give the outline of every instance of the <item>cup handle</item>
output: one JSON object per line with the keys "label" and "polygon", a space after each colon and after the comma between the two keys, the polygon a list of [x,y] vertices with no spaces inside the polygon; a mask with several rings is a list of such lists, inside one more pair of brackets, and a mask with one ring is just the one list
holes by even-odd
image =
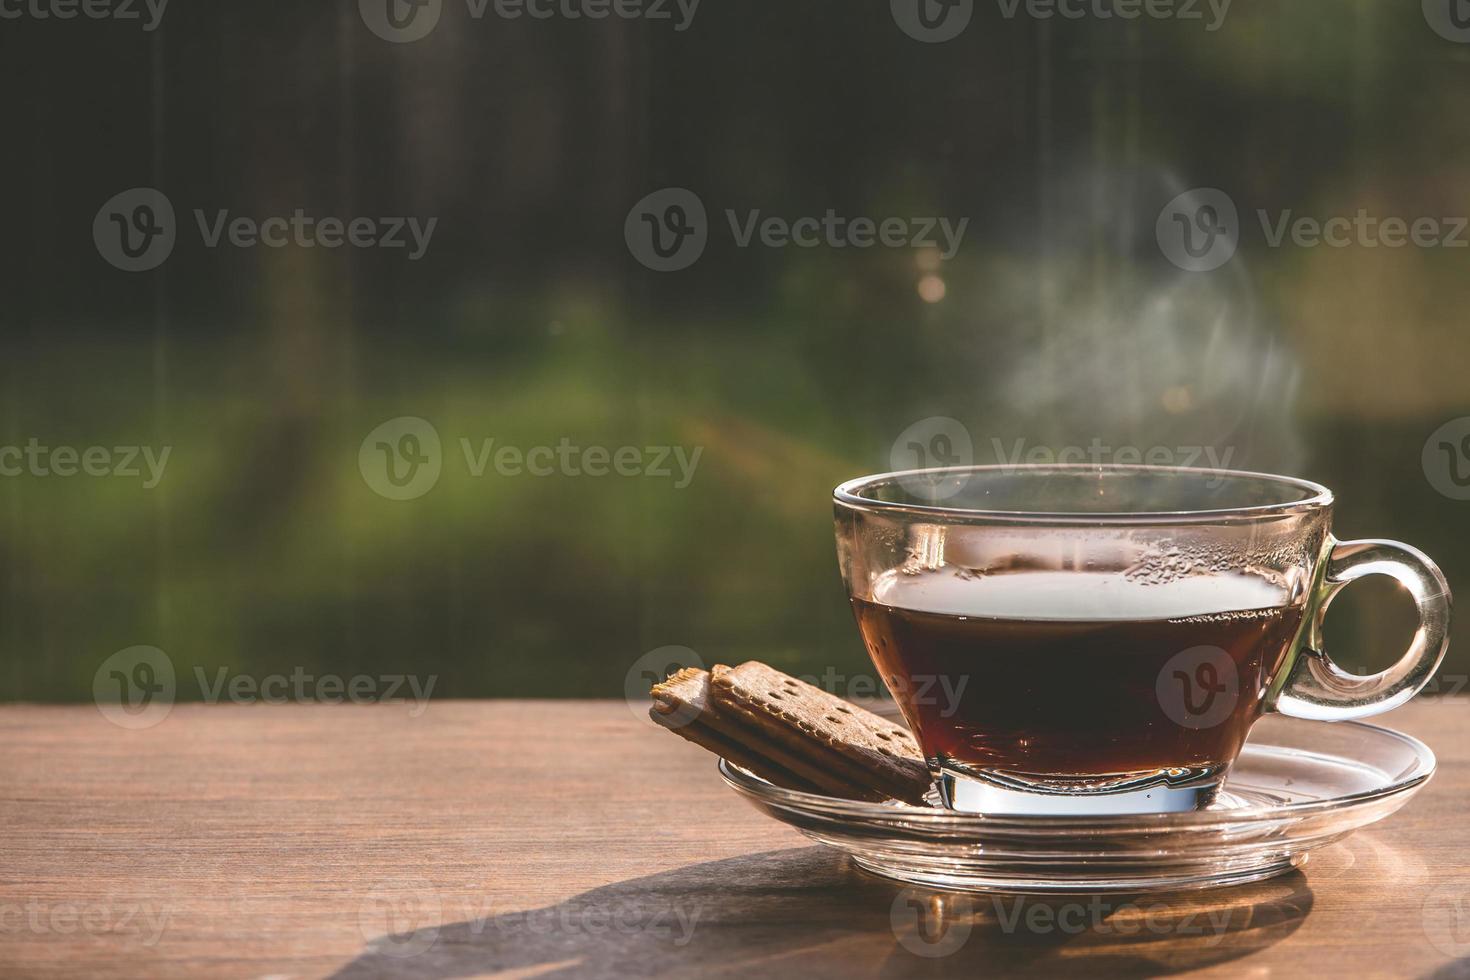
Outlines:
{"label": "cup handle", "polygon": [[[1451,605],[1450,589],[1435,563],[1415,548],[1388,540],[1337,541],[1329,537],[1323,573],[1309,607],[1306,631],[1294,663],[1290,665],[1273,706],[1276,711],[1297,718],[1332,721],[1357,719],[1389,710],[1410,701],[1432,677],[1447,650]],[[1420,622],[1409,648],[1397,662],[1379,673],[1363,676],[1343,672],[1322,650],[1322,623],[1331,600],[1352,581],[1368,575],[1386,575],[1398,581],[1413,597]]]}

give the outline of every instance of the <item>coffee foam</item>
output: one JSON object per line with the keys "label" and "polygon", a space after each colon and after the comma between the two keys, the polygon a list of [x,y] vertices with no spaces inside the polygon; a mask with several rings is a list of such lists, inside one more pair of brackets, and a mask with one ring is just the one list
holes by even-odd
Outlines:
{"label": "coffee foam", "polygon": [[1257,575],[1239,572],[1191,576],[1159,582],[1142,582],[1122,572],[1035,571],[976,575],[946,567],[915,574],[889,571],[874,582],[872,602],[915,611],[968,617],[1057,621],[1124,621],[1230,617],[1289,604],[1288,594],[1281,586]]}

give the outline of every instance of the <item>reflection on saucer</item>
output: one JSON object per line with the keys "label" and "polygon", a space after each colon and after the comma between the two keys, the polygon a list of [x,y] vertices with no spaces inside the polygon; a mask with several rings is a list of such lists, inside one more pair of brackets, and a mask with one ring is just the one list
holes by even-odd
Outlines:
{"label": "reflection on saucer", "polygon": [[1196,811],[1121,815],[1036,815],[957,812],[940,808],[875,804],[780,789],[723,760],[719,769],[728,783],[763,813],[851,856],[862,869],[907,884],[950,891],[1022,894],[1137,894],[1236,886],[1291,872],[1312,853],[1396,812],[1423,786],[1434,770],[1434,756],[1422,742],[1389,729],[1353,722],[1330,724],[1269,715],[1257,725],[1226,782],[1231,798],[1245,803]]}

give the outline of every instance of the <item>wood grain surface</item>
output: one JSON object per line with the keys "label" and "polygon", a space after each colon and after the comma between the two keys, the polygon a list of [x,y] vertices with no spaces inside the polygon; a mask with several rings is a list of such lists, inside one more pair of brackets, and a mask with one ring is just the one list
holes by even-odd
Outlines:
{"label": "wood grain surface", "polygon": [[92,707],[0,707],[0,975],[175,978],[222,977],[943,976],[1470,976],[1470,700],[1419,701],[1391,715],[1391,724],[1425,739],[1439,753],[1440,773],[1403,812],[1315,856],[1303,871],[1267,882],[1193,895],[1042,901],[935,899],[928,919],[898,899],[900,890],[759,815],[722,785],[707,754],[655,727],[624,702],[436,702],[416,718],[405,705],[180,705],[152,729],[118,729]]}

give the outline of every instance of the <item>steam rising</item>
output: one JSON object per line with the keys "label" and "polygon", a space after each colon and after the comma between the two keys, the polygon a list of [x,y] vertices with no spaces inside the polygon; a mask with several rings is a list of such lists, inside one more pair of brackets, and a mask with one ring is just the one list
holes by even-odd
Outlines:
{"label": "steam rising", "polygon": [[[1043,193],[1041,232],[1031,277],[1006,276],[1016,290],[1034,290],[1029,301],[1014,295],[1015,307],[1037,311],[1034,340],[1012,352],[1005,370],[999,371],[999,404],[1014,413],[1015,436],[999,441],[1012,451],[1015,438],[1025,438],[1028,445],[1086,446],[1095,439],[1110,447],[1211,447],[1234,468],[1294,472],[1301,463],[1301,442],[1292,424],[1299,379],[1297,359],[1260,312],[1243,249],[1220,269],[1202,274],[1178,270],[1161,253],[1153,231],[1161,206],[1189,187],[1172,174],[1136,170],[1109,175],[1092,173],[1049,185]],[[976,434],[976,455],[983,462],[1000,448],[995,439]]]}

